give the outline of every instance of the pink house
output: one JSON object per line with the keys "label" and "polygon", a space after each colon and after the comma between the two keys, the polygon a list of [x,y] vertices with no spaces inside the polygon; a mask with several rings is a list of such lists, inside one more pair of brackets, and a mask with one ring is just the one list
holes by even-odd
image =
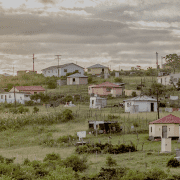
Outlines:
{"label": "pink house", "polygon": [[[15,86],[15,92],[24,92],[32,94],[36,94],[41,92],[44,93],[45,91],[45,89],[41,86]],[[14,87],[9,91],[10,92],[14,92]]]}
{"label": "pink house", "polygon": [[93,94],[97,94],[101,96],[106,96],[110,94],[112,94],[113,98],[114,97],[121,95],[122,95],[123,90],[122,86],[117,85],[113,83],[108,82],[104,82],[104,83],[96,85],[92,85],[88,87],[88,93],[90,94],[95,93]]}

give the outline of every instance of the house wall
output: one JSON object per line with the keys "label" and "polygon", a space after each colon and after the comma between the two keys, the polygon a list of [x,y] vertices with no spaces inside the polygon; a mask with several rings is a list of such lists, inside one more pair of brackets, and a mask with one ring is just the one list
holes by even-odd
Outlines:
{"label": "house wall", "polygon": [[132,92],[136,92],[137,96],[140,96],[141,92],[142,91],[134,90],[128,90],[124,89],[124,92],[126,96],[132,96]]}
{"label": "house wall", "polygon": [[[44,90],[45,91],[40,90],[30,91],[24,91],[26,90],[19,91],[19,90],[15,88],[15,92],[22,92],[34,94],[34,92],[40,93],[44,93],[46,91]],[[10,92],[14,93],[14,87],[8,92]]]}
{"label": "house wall", "polygon": [[157,82],[162,84],[165,85],[170,85],[170,76],[163,76],[161,77],[157,77]]}
{"label": "house wall", "polygon": [[118,95],[122,95],[122,88],[113,88],[111,91],[112,96],[115,97]]}
{"label": "house wall", "polygon": [[[97,75],[101,74],[103,68],[91,68],[89,72],[89,68],[87,72],[89,74],[93,74]],[[110,73],[109,72],[108,68],[104,68],[104,73],[106,74]]]}
{"label": "house wall", "polygon": [[125,112],[130,112],[131,108],[131,105],[138,105],[139,107],[139,112],[151,112],[151,103],[154,103],[154,112],[157,112],[157,102],[153,101],[125,101]]}
{"label": "house wall", "polygon": [[[95,97],[91,97],[90,100],[90,108],[95,108],[102,107],[103,108],[107,106],[107,100],[102,98],[98,99],[100,98]],[[93,102],[94,100],[94,104]]]}
{"label": "house wall", "polygon": [[[15,98],[14,99],[14,93],[1,93],[0,96],[0,102],[4,103],[5,102],[10,103],[14,103],[15,101],[15,99],[16,97],[16,102],[18,102],[22,104],[25,104],[25,100],[26,101],[32,100],[30,99],[30,95],[27,95],[23,93],[15,93],[15,97]],[[6,99],[5,101],[5,97],[6,95]]]}
{"label": "house wall", "polygon": [[79,84],[88,84],[88,78],[79,78]]}
{"label": "house wall", "polygon": [[[149,127],[149,136],[156,137],[161,137],[162,139],[162,126],[167,126],[167,138],[170,137],[179,137],[179,124],[150,124]],[[151,126],[152,128],[152,133],[151,130]]]}
{"label": "house wall", "polygon": [[57,84],[58,86],[67,85],[67,80],[65,79],[59,79],[58,81],[57,79]]}
{"label": "house wall", "polygon": [[108,96],[106,95],[111,94],[114,96],[118,95],[122,95],[122,88],[113,88],[109,91],[108,92],[106,87],[102,87],[96,88],[91,87],[89,90],[89,93],[94,93],[95,94]]}

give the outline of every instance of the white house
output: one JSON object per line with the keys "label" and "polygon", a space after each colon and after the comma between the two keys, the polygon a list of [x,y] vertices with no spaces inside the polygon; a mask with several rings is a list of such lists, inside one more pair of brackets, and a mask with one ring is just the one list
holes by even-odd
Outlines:
{"label": "white house", "polygon": [[135,107],[136,111],[141,112],[157,112],[157,99],[151,97],[145,96],[138,96],[130,99],[124,100],[125,104],[125,112],[131,112],[132,108],[133,110],[132,106]]}
{"label": "white house", "polygon": [[66,73],[71,73],[76,71],[83,75],[84,73],[84,68],[76,64],[72,63],[68,63],[66,64],[57,66],[53,66],[43,69],[42,70],[42,74],[46,77],[54,76],[58,77],[58,73],[59,75],[59,77],[64,76],[66,76]]}
{"label": "white house", "polygon": [[19,93],[15,93],[15,99],[14,97],[14,93],[12,92],[3,92],[5,93],[0,93],[0,102],[4,103],[5,102],[10,103],[14,103],[16,98],[16,102],[23,104],[25,104],[26,101],[30,101],[31,100],[30,97],[31,94],[29,93],[22,93],[24,92]]}
{"label": "white house", "polygon": [[180,73],[176,74],[171,74],[167,76],[163,76],[157,77],[157,82],[162,84],[165,85],[172,85],[172,83],[176,86],[177,83],[180,78]]}
{"label": "white house", "polygon": [[96,96],[92,97],[90,97],[90,108],[103,108],[107,106],[107,99],[105,98],[103,98]]}
{"label": "white house", "polygon": [[157,120],[153,121],[149,123],[149,139],[152,140],[158,138],[169,138],[178,139],[180,134],[179,133],[180,127],[179,129],[180,122],[180,118],[175,116],[171,114],[170,114],[166,116]]}
{"label": "white house", "polygon": [[67,85],[75,85],[88,84],[88,77],[84,75],[79,73],[74,73],[76,74],[73,74],[69,76],[67,76]]}

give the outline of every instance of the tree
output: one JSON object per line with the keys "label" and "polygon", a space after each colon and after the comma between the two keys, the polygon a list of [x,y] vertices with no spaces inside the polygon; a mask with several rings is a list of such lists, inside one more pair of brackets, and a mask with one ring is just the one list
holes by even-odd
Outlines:
{"label": "tree", "polygon": [[180,68],[180,56],[178,56],[178,55],[174,53],[175,54],[172,54],[166,55],[165,60],[166,58],[166,65],[170,66],[173,70],[175,74],[176,69]]}

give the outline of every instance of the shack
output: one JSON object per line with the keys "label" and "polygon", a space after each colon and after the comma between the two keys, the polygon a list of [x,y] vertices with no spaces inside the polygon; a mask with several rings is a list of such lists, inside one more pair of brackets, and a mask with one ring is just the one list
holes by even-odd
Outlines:
{"label": "shack", "polygon": [[90,108],[103,108],[107,106],[107,100],[108,99],[99,97],[96,95],[92,97],[90,97]]}

